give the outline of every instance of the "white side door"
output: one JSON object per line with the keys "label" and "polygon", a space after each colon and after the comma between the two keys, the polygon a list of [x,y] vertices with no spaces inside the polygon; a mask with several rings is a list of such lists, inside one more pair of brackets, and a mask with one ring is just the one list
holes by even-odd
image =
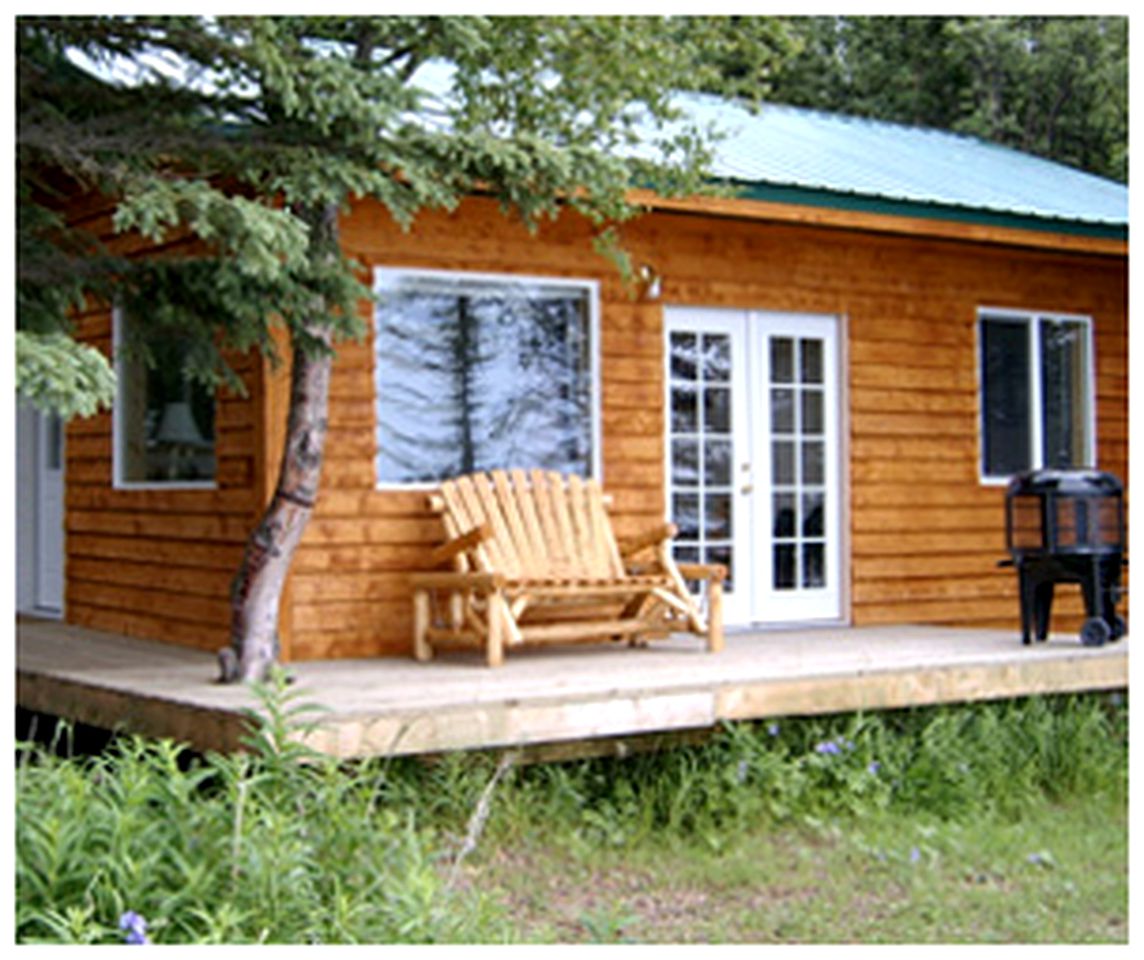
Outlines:
{"label": "white side door", "polygon": [[64,584],[64,424],[57,414],[39,414],[38,422],[37,573],[36,606],[44,612],[62,613]]}
{"label": "white side door", "polygon": [[63,424],[58,417],[44,415],[28,405],[20,404],[17,410],[16,529],[16,597],[18,610],[41,615],[62,615],[64,586],[64,480]]}

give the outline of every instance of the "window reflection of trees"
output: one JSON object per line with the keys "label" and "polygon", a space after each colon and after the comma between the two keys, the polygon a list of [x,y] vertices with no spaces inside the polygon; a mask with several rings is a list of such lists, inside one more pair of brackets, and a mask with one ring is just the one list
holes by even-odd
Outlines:
{"label": "window reflection of trees", "polygon": [[400,287],[384,295],[378,310],[377,349],[378,375],[378,477],[385,482],[417,482],[498,467],[532,467],[584,474],[591,473],[591,374],[587,291],[515,284],[451,284],[446,280]]}

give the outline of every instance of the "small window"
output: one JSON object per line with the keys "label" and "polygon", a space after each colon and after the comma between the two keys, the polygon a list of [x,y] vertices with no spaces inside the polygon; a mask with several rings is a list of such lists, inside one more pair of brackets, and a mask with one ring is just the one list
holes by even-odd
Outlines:
{"label": "small window", "polygon": [[1044,467],[1078,467],[1094,465],[1093,395],[1091,340],[1091,324],[1088,318],[982,311],[979,323],[982,471],[984,479],[1003,479],[1026,470]]}
{"label": "small window", "polygon": [[215,428],[215,401],[213,392],[185,374],[185,361],[189,348],[188,340],[169,334],[159,334],[141,329],[122,310],[115,310],[115,330],[117,387],[115,402],[115,474],[117,486],[151,485],[212,486],[216,475]]}
{"label": "small window", "polygon": [[537,468],[584,475],[597,475],[595,285],[585,282],[503,277],[481,277],[423,271],[379,271],[376,280],[377,481],[380,485],[426,483],[478,470],[501,468]]}

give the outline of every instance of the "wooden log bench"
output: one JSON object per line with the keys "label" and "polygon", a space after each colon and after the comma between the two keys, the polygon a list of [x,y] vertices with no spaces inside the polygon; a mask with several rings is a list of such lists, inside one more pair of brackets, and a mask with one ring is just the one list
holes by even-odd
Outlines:
{"label": "wooden log bench", "polygon": [[[722,595],[726,569],[719,565],[677,564],[670,551],[675,525],[663,523],[637,537],[617,543],[607,512],[609,502],[595,481],[542,470],[491,471],[444,481],[430,499],[430,508],[442,518],[446,541],[434,550],[430,563],[437,569],[410,574],[414,608],[414,654],[419,661],[432,659],[434,647],[462,645],[482,647],[490,667],[502,664],[506,648],[526,644],[576,642],[589,639],[625,639],[635,644],[683,630],[703,637],[712,653],[723,648]],[[705,605],[689,591],[688,580],[705,584]]]}

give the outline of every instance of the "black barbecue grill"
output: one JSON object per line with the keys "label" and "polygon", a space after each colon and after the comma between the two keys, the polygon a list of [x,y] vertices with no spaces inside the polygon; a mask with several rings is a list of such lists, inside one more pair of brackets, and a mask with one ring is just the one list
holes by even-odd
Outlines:
{"label": "black barbecue grill", "polygon": [[1079,638],[1087,646],[1098,646],[1125,635],[1125,623],[1115,609],[1121,597],[1121,577],[1124,564],[1125,538],[1122,483],[1111,474],[1089,469],[1079,470],[1042,469],[1019,475],[1010,482],[1006,497],[1006,541],[1011,558],[1003,564],[1015,566],[1018,574],[1023,644],[1030,644],[1033,634],[1041,642],[1047,637],[1055,583],[1072,582],[1081,584],[1087,614]]}

